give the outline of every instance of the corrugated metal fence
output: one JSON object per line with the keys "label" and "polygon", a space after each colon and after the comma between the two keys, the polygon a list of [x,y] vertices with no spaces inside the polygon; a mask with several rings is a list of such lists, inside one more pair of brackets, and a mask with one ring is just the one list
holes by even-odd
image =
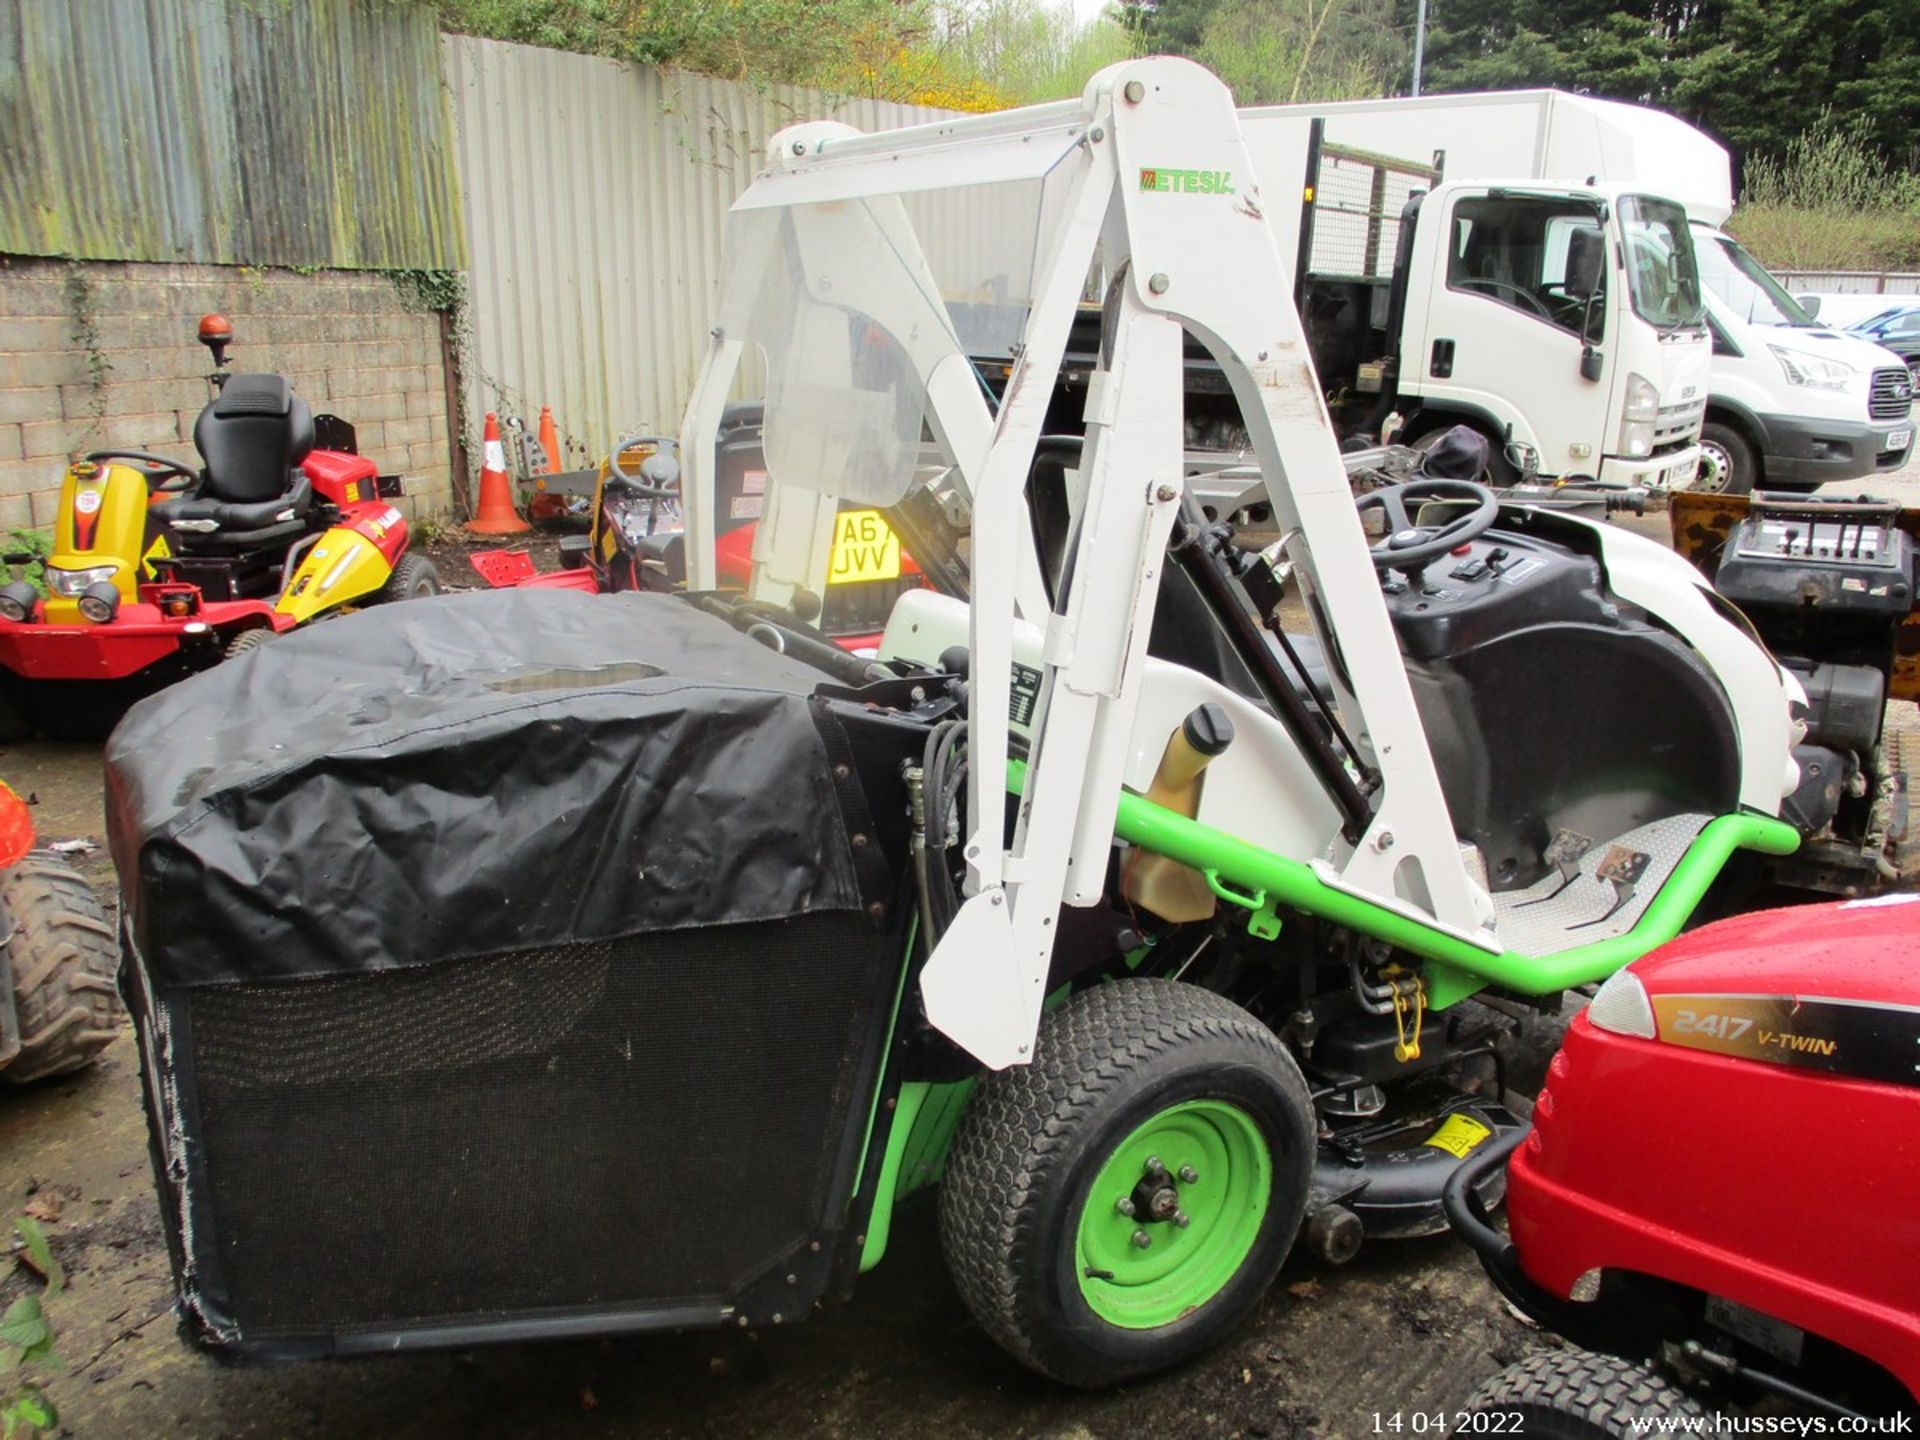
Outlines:
{"label": "corrugated metal fence", "polygon": [[845,101],[790,87],[758,89],[704,77],[501,42],[446,35],[442,42],[455,119],[471,266],[472,353],[467,362],[470,410],[514,412],[531,428],[542,404],[553,407],[572,466],[605,452],[621,433],[644,429],[675,433],[704,349],[718,282],[726,211],[758,170],[770,134],[799,120],[835,118],[869,131],[922,122],[950,112],[872,101]]}
{"label": "corrugated metal fence", "polygon": [[464,261],[433,9],[367,0],[301,0],[297,3],[237,4],[227,0],[0,0],[0,252],[90,259],[359,268],[458,268]]}

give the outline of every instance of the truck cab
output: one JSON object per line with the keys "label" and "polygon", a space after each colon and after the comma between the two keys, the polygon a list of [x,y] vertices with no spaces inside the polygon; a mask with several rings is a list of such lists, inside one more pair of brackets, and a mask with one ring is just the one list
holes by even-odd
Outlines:
{"label": "truck cab", "polygon": [[1743,493],[1758,487],[1802,490],[1900,468],[1910,456],[1914,439],[1912,374],[1898,355],[1863,338],[1820,325],[1732,236],[1697,220],[1692,227],[1712,341],[1712,388],[1698,488]]}
{"label": "truck cab", "polygon": [[1711,353],[1694,250],[1683,209],[1672,201],[1611,186],[1578,187],[1475,181],[1442,183],[1409,205],[1413,222],[1398,351],[1398,402],[1415,437],[1465,420],[1503,443],[1512,470],[1657,488],[1684,487],[1693,479],[1706,403]]}

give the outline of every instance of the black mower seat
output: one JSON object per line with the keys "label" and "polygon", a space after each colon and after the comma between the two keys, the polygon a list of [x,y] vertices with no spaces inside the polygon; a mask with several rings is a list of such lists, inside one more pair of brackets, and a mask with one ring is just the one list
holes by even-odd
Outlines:
{"label": "black mower seat", "polygon": [[210,497],[203,491],[153,505],[150,512],[166,526],[170,539],[187,549],[228,551],[290,540],[306,532],[313,503],[311,483],[304,473],[296,470],[291,491],[255,503],[233,503]]}
{"label": "black mower seat", "polygon": [[205,498],[242,506],[265,504],[289,495],[294,489],[296,468],[314,448],[314,425],[311,410],[285,377],[274,374],[235,374],[227,380],[219,395],[203,409],[195,424],[194,442],[205,463],[202,482],[190,493],[193,498]]}

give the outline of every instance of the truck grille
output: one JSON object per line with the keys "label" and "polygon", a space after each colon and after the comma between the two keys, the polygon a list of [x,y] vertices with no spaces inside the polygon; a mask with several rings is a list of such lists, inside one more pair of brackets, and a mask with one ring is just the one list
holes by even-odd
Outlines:
{"label": "truck grille", "polygon": [[1913,393],[1912,377],[1904,367],[1890,367],[1874,370],[1870,389],[1869,412],[1873,420],[1899,420],[1907,417],[1910,412]]}
{"label": "truck grille", "polygon": [[1689,443],[1697,436],[1704,415],[1705,403],[1704,398],[1661,407],[1658,411],[1655,426],[1655,448],[1661,450],[1677,442]]}

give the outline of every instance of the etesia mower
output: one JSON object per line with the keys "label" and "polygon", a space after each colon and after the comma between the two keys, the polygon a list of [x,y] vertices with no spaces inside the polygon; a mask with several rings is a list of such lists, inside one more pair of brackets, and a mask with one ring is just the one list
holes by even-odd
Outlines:
{"label": "etesia mower", "polygon": [[207,315],[199,322],[198,339],[212,352],[211,397],[193,427],[201,469],[144,451],[97,450],[71,465],[62,481],[43,596],[24,578],[0,587],[0,692],[7,729],[64,733],[96,729],[133,694],[180,677],[316,618],[371,603],[438,593],[441,586],[431,559],[408,550],[408,523],[392,500],[401,493],[398,476],[378,476],[373,461],[358,454],[352,427],[334,415],[315,417],[287,379],[277,374],[228,373],[226,352],[234,336],[224,316]]}
{"label": "etesia mower", "polygon": [[[1503,1073],[1518,1021],[1638,958],[1850,814],[1800,747],[1813,732],[1859,742],[1823,708],[1866,676],[1815,693],[1683,559],[1650,538],[1434,478],[1353,498],[1228,89],[1185,60],[1110,66],[1074,101],[867,135],[831,122],[785,129],[731,215],[718,316],[680,439],[686,591],[592,595],[522,588],[440,598],[314,628],[142,702],[108,744],[109,819],[161,1202],[186,1333],[223,1354],[282,1359],[679,1328],[790,1326],[882,1262],[900,1203],[936,1185],[947,1266],[982,1330],[1020,1362],[1069,1385],[1105,1385],[1171,1365],[1221,1340],[1255,1310],[1297,1240],[1336,1260],[1368,1241],[1444,1231],[1441,1188],[1463,1159],[1515,1126]],[[1185,335],[1198,336],[1231,382],[1259,463],[1275,537],[1254,549],[1200,511],[1184,476],[1182,373]],[[845,505],[884,513],[936,583],[897,594],[871,659],[826,646],[796,601],[823,593]],[[744,595],[717,584],[722,421],[743,377],[764,376],[765,495]],[[1082,437],[1046,433],[1064,347],[1091,274],[1106,298]],[[981,385],[963,327],[1012,342],[1002,393]],[[1835,560],[1791,546],[1742,562],[1805,578]],[[1389,522],[1370,544],[1359,505]]]}

